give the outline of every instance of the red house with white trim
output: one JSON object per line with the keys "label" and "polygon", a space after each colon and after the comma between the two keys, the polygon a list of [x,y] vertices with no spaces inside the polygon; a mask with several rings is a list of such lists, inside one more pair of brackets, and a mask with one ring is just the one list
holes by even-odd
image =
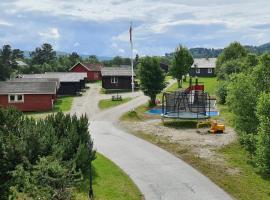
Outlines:
{"label": "red house with white trim", "polygon": [[43,111],[52,110],[53,106],[56,95],[57,90],[57,86],[56,82],[17,82],[13,81],[11,82],[0,82],[0,107],[5,107],[12,106],[16,107],[19,111]]}
{"label": "red house with white trim", "polygon": [[87,80],[90,81],[94,81],[101,80],[101,68],[103,67],[102,64],[90,64],[78,62],[77,64],[76,64],[71,68],[70,69],[71,72],[86,72],[87,74]]}

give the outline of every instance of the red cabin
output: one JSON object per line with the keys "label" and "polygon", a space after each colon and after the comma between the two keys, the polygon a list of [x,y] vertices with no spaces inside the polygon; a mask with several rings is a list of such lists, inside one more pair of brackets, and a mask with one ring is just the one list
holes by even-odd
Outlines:
{"label": "red cabin", "polygon": [[53,109],[53,104],[55,99],[57,90],[57,86],[56,82],[17,82],[13,81],[11,82],[0,82],[0,106],[2,107],[15,106],[18,110],[23,111],[45,111]]}
{"label": "red cabin", "polygon": [[72,72],[86,72],[87,74],[87,80],[90,81],[94,81],[101,80],[101,72],[102,64],[89,64],[78,62],[80,63],[75,64],[70,70]]}

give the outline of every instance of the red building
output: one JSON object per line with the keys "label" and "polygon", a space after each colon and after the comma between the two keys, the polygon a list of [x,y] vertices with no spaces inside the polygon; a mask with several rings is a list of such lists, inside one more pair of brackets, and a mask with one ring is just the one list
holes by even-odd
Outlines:
{"label": "red building", "polygon": [[101,80],[101,72],[102,64],[89,64],[78,62],[80,63],[75,64],[70,70],[72,72],[86,72],[87,74],[87,80],[90,81],[94,81]]}
{"label": "red building", "polygon": [[11,82],[0,82],[0,106],[3,107],[13,106],[22,111],[45,111],[53,109],[53,104],[56,96],[57,88],[57,82],[17,82],[13,81]]}

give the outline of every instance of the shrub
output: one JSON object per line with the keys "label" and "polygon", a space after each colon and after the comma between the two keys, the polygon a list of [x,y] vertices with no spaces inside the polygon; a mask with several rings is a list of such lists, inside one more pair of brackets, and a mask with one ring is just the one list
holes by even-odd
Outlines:
{"label": "shrub", "polygon": [[258,101],[257,108],[257,113],[256,113],[259,120],[259,124],[257,142],[256,159],[256,163],[260,170],[264,173],[269,174],[270,172],[270,94],[264,93],[260,96],[260,97]]}
{"label": "shrub", "polygon": [[[61,112],[36,121],[32,118],[24,117],[22,113],[12,108],[4,109],[0,107],[0,194],[0,199],[7,199],[10,194],[24,198],[30,197],[34,199],[38,199],[40,194],[43,199],[70,199],[69,196],[64,196],[60,193],[64,192],[68,194],[68,188],[71,183],[69,175],[79,174],[88,170],[90,163],[95,157],[95,151],[93,151],[93,144],[88,129],[88,120],[85,115],[78,119],[76,116],[65,115]],[[56,182],[47,183],[46,181],[53,180],[54,178]],[[40,188],[35,187],[43,184],[44,187]],[[39,183],[40,179],[44,182]]]}
{"label": "shrub", "polygon": [[228,88],[228,83],[225,81],[220,81],[218,84],[216,92],[216,94],[218,98],[218,103],[223,104],[227,103],[226,102],[226,99],[228,90],[227,86]]}

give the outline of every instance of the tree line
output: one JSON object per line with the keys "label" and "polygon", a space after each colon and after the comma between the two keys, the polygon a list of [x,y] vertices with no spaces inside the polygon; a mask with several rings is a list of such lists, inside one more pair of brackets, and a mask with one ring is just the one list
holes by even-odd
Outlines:
{"label": "tree line", "polygon": [[95,158],[95,152],[93,149],[93,143],[88,130],[88,120],[85,115],[79,118],[61,113],[50,115],[43,119],[36,120],[32,118],[27,117],[20,112],[13,108],[4,109],[0,107],[0,195],[0,199],[20,199],[24,200],[39,199],[52,200],[50,199],[65,200],[72,199],[73,190],[77,183],[82,181],[83,176],[88,174],[92,162]]}
{"label": "tree line", "polygon": [[[102,64],[105,66],[111,66],[130,65],[130,58],[123,58],[119,56],[114,57],[112,60],[100,61],[95,55],[91,55],[86,58],[82,58],[78,53],[74,52],[70,54],[66,55],[59,55],[58,57],[56,52],[50,44],[45,43],[40,46],[42,47],[37,47],[34,51],[30,52],[29,58],[24,56],[24,52],[19,49],[14,49],[9,45],[3,45],[2,49],[0,49],[0,80],[5,80],[18,74],[26,73],[24,74],[37,73],[52,72],[54,71],[63,72],[67,71],[78,62],[81,62],[95,64]],[[19,60],[24,61],[28,66],[21,66],[15,61]],[[139,58],[137,54],[135,61],[135,64]]]}
{"label": "tree line", "polygon": [[238,42],[234,42],[224,49],[224,50],[218,58],[216,65],[216,72],[219,83],[217,91],[217,95],[221,104],[226,104],[233,114],[234,124],[236,130],[239,135],[240,143],[249,151],[252,161],[261,173],[266,174],[270,174],[270,54],[268,53],[261,55],[252,54],[247,50]]}

